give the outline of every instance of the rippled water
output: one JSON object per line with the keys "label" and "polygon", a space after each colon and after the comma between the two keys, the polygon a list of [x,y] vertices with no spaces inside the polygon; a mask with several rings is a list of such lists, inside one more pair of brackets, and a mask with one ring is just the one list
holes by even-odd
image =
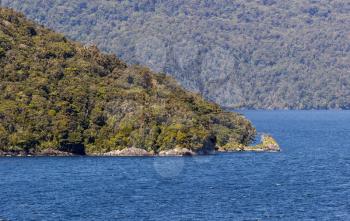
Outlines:
{"label": "rippled water", "polygon": [[84,157],[62,158],[0,158],[0,220],[166,220],[350,220],[350,112],[324,111],[249,111],[243,113],[252,120],[259,130],[273,134],[284,150],[280,153],[237,153],[203,157],[185,158],[98,158]]}

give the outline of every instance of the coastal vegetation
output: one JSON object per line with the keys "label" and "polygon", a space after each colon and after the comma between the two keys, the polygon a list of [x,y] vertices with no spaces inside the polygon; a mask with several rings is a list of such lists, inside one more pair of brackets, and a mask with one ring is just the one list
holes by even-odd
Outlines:
{"label": "coastal vegetation", "polygon": [[[287,1],[267,0],[237,0],[233,1],[221,0],[210,1],[192,0],[149,0],[145,1],[125,0],[121,1],[99,0],[57,0],[53,1],[33,0],[3,0],[1,4],[20,10],[35,21],[66,34],[70,38],[89,44],[94,43],[103,51],[116,54],[129,63],[149,65],[153,70],[169,73],[186,88],[201,93],[205,98],[226,107],[260,109],[350,109],[350,34],[350,2],[346,0],[291,0]],[[0,49],[0,57],[4,53],[4,49]]]}
{"label": "coastal vegetation", "polygon": [[62,152],[69,154],[99,154],[131,148],[136,148],[155,153],[172,149],[185,148],[194,152],[200,151],[205,152],[214,150],[217,145],[223,146],[230,142],[247,145],[253,141],[256,133],[251,123],[240,114],[223,111],[217,104],[205,101],[200,95],[185,90],[173,79],[165,74],[152,72],[149,68],[137,65],[129,66],[114,55],[101,53],[96,46],[86,46],[69,40],[64,36],[26,19],[23,15],[10,9],[0,8],[0,154],[28,154],[49,153],[58,154]]}
{"label": "coastal vegetation", "polygon": [[219,146],[218,151],[221,152],[234,152],[245,151],[264,152],[266,151],[271,152],[277,152],[281,151],[281,148],[275,139],[270,135],[265,134],[261,136],[261,142],[256,145],[252,146],[248,146],[240,143],[234,142],[229,142],[222,146]]}

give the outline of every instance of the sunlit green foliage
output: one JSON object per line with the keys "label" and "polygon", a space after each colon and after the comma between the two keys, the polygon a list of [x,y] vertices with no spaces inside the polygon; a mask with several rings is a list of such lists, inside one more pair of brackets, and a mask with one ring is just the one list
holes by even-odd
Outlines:
{"label": "sunlit green foliage", "polygon": [[224,113],[216,104],[207,102],[199,95],[184,91],[170,76],[152,73],[148,68],[137,66],[129,67],[115,56],[100,53],[96,47],[86,47],[68,40],[64,37],[26,20],[23,16],[7,9],[0,9],[0,20],[1,40],[0,45],[4,52],[0,61],[0,151],[20,151],[33,152],[49,148],[76,153],[98,153],[130,147],[136,147],[156,152],[177,147],[184,147],[194,150],[200,149],[209,142],[213,148],[217,138],[221,146],[227,141],[232,140],[246,145],[254,138],[255,130],[246,118],[234,113]]}

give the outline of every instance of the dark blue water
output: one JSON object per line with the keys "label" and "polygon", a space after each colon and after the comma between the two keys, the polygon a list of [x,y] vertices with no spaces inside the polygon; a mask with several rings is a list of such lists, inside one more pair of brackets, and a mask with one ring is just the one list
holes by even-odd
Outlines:
{"label": "dark blue water", "polygon": [[282,153],[246,153],[224,154],[206,157],[184,158],[93,158],[87,157],[65,158],[0,158],[0,220],[174,220],[350,220],[350,112],[322,111],[290,111],[284,112],[250,111],[244,113],[252,120],[259,130],[273,134],[283,148]]}

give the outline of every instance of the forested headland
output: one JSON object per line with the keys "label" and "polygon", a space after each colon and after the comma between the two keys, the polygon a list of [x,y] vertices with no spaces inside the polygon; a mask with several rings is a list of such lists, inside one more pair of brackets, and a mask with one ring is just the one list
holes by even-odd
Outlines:
{"label": "forested headland", "polygon": [[172,78],[164,74],[152,72],[149,68],[142,66],[129,66],[112,54],[103,54],[94,46],[86,46],[69,40],[63,35],[52,31],[27,19],[21,14],[9,9],[0,8],[0,155],[35,154],[46,153],[99,154],[131,148],[137,148],[152,154],[179,148],[185,148],[190,151],[212,152],[217,146],[247,145],[255,138],[255,128],[242,115],[223,111],[217,104],[205,101],[200,95],[185,90]]}

